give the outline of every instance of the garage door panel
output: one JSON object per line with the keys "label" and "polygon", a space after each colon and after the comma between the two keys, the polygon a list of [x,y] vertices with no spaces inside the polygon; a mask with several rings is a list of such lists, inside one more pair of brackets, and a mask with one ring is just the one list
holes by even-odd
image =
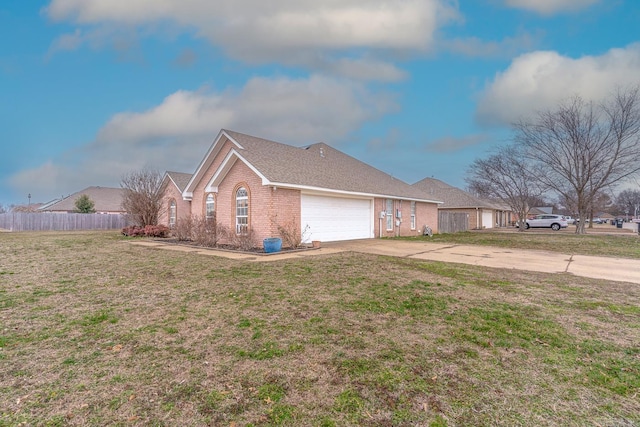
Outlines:
{"label": "garage door panel", "polygon": [[301,200],[301,225],[306,243],[313,240],[330,241],[346,240],[373,237],[372,199],[354,199],[303,194]]}
{"label": "garage door panel", "polygon": [[482,213],[482,226],[485,228],[493,228],[494,224],[493,223],[493,211],[487,210],[483,210]]}

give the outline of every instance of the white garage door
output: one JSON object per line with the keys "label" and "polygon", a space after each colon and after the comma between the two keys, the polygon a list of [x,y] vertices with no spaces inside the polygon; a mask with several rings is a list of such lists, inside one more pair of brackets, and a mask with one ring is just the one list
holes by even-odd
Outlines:
{"label": "white garage door", "polygon": [[326,242],[374,237],[372,205],[374,201],[367,199],[355,199],[301,194],[301,225],[306,243],[317,240]]}
{"label": "white garage door", "polygon": [[485,228],[492,228],[494,227],[493,218],[493,211],[489,210],[483,210],[482,213],[482,226]]}

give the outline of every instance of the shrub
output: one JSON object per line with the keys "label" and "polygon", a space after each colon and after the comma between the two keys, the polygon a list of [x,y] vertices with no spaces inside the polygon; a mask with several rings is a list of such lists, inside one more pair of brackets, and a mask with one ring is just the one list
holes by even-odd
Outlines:
{"label": "shrub", "polygon": [[213,247],[217,246],[219,241],[227,236],[228,232],[227,228],[218,224],[215,218],[200,217],[196,217],[193,220],[192,234],[191,232],[193,242],[199,245],[207,247]]}
{"label": "shrub", "polygon": [[193,221],[191,217],[188,217],[183,219],[179,219],[176,224],[172,230],[171,234],[179,241],[191,241],[193,238],[192,234],[193,232]]}
{"label": "shrub", "polygon": [[306,238],[309,227],[308,224],[302,232],[296,221],[295,216],[289,220],[282,223],[277,223],[277,216],[271,219],[271,222],[275,225],[281,238],[283,243],[283,247],[288,248],[298,248]]}
{"label": "shrub", "polygon": [[163,238],[168,237],[170,231],[168,227],[164,225],[148,225],[144,227],[134,225],[122,228],[122,234],[126,236],[133,237],[159,237]]}
{"label": "shrub", "polygon": [[131,226],[127,226],[122,229],[122,234],[126,236],[133,237],[135,237],[142,236],[145,229],[139,226],[133,225]]}
{"label": "shrub", "polygon": [[144,235],[150,237],[156,237],[165,238],[169,236],[170,231],[169,227],[164,225],[160,224],[158,225],[148,225],[144,227]]}
{"label": "shrub", "polygon": [[235,247],[240,250],[246,251],[250,251],[251,249],[255,248],[255,234],[252,229],[248,229],[246,233],[242,234],[231,233],[230,239],[231,245]]}

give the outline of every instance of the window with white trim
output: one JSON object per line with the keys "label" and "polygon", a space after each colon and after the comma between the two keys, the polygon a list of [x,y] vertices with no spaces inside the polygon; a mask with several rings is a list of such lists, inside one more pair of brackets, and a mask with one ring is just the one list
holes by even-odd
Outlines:
{"label": "window with white trim", "polygon": [[411,203],[411,219],[410,217],[411,223],[411,230],[415,230],[416,228],[416,203],[417,202],[413,201]]}
{"label": "window with white trim", "polygon": [[174,227],[176,223],[177,212],[177,208],[175,200],[171,200],[169,208],[169,224],[170,228]]}
{"label": "window with white trim", "polygon": [[391,199],[386,199],[386,228],[389,232],[389,230],[393,230],[393,200]]}
{"label": "window with white trim", "polygon": [[248,233],[248,223],[249,203],[248,192],[244,187],[240,187],[236,192],[236,234],[243,235]]}
{"label": "window with white trim", "polygon": [[210,193],[210,194],[207,195],[205,203],[205,214],[206,218],[210,219],[214,217],[215,215],[215,200],[214,195]]}

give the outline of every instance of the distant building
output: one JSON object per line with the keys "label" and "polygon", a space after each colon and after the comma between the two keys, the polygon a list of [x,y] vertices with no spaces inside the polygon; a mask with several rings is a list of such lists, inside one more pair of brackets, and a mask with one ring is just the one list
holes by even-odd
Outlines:
{"label": "distant building", "polygon": [[445,202],[438,206],[438,212],[462,213],[467,214],[468,222],[467,229],[484,229],[498,227],[507,227],[511,225],[513,220],[511,209],[502,203],[494,201],[481,199],[465,191],[434,178],[426,178],[412,185],[438,200]]}
{"label": "distant building", "polygon": [[95,186],[91,186],[61,199],[52,201],[42,206],[37,210],[40,212],[59,212],[70,213],[78,211],[75,205],[77,199],[83,195],[88,196],[90,200],[94,202],[94,208],[96,213],[109,214],[122,214],[126,213],[122,207],[122,203],[124,190],[120,188],[114,188]]}

